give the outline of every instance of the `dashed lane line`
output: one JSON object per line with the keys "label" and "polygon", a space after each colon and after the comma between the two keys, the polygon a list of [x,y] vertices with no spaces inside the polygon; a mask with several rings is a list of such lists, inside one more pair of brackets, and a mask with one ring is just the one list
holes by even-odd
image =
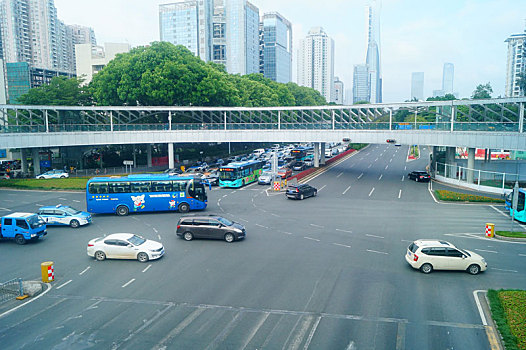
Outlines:
{"label": "dashed lane line", "polygon": [[3,211],[13,211],[11,209],[0,207],[0,210]]}
{"label": "dashed lane line", "polygon": [[152,228],[155,233],[158,233],[158,230],[156,228]]}
{"label": "dashed lane line", "polygon": [[526,254],[518,254],[519,256],[526,257]]}
{"label": "dashed lane line", "polygon": [[368,196],[370,197],[374,191],[376,189],[373,187]]}
{"label": "dashed lane line", "polygon": [[147,270],[151,268],[152,264],[149,265],[142,270],[142,273],[146,272]]}
{"label": "dashed lane line", "polygon": [[78,203],[80,203],[82,201],[76,200],[73,199],[72,201]]}
{"label": "dashed lane line", "polygon": [[345,194],[351,187],[352,186],[348,186],[344,191],[342,194],[342,195],[346,195]]}
{"label": "dashed lane line", "polygon": [[162,239],[160,235],[159,233],[158,235],[157,235],[159,240],[163,240]]}
{"label": "dashed lane line", "polygon": [[35,205],[41,207],[39,206],[43,206],[43,204],[41,204],[35,203]]}
{"label": "dashed lane line", "polygon": [[87,267],[82,271],[78,274],[81,275],[82,275],[90,269],[90,266]]}
{"label": "dashed lane line", "polygon": [[347,248],[351,248],[351,246],[337,243],[331,243],[334,245],[343,247]]}
{"label": "dashed lane line", "polygon": [[68,281],[64,283],[56,288],[57,290],[60,289],[65,286],[72,282],[72,280],[68,280]]}
{"label": "dashed lane line", "polygon": [[495,251],[480,249],[474,249],[474,250],[482,252],[492,253],[499,254],[497,253],[499,252]]}
{"label": "dashed lane line", "polygon": [[341,232],[352,233],[352,231],[348,230],[338,229],[334,229],[337,231]]}
{"label": "dashed lane line", "polygon": [[383,176],[383,174],[381,174],[378,179],[379,180],[381,180]]}
{"label": "dashed lane line", "polygon": [[125,288],[126,287],[135,281],[135,278],[132,278],[132,279],[123,285],[122,284],[122,288]]}
{"label": "dashed lane line", "polygon": [[327,186],[325,185],[323,185],[319,190],[318,188],[318,192],[322,190]]}
{"label": "dashed lane line", "polygon": [[514,270],[503,269],[495,268],[491,268],[489,269],[500,271],[507,272],[518,273],[518,271]]}
{"label": "dashed lane line", "polygon": [[388,169],[388,165],[386,165],[385,169],[387,170]]}
{"label": "dashed lane line", "polygon": [[405,175],[403,175],[401,180],[403,183],[405,176]]}
{"label": "dashed lane line", "polygon": [[386,238],[384,237],[370,234],[366,234],[366,236],[371,237],[382,239]]}
{"label": "dashed lane line", "polygon": [[261,227],[267,229],[268,229],[268,227],[257,223],[255,225],[259,227]]}
{"label": "dashed lane line", "polygon": [[324,226],[313,224],[312,223],[308,225],[315,227],[320,228],[322,228],[323,230]]}
{"label": "dashed lane line", "polygon": [[372,164],[368,164],[370,165],[366,168],[371,168]]}
{"label": "dashed lane line", "polygon": [[309,237],[305,237],[307,236],[303,237],[303,238],[314,241],[319,242],[321,241],[318,239],[313,238]]}
{"label": "dashed lane line", "polygon": [[338,178],[345,173],[342,172],[336,176]]}
{"label": "dashed lane line", "polygon": [[280,232],[288,235],[292,235],[292,233],[291,232],[283,231],[278,231]]}
{"label": "dashed lane line", "polygon": [[401,198],[402,190],[401,188],[399,191],[398,199],[399,198],[400,199]]}
{"label": "dashed lane line", "polygon": [[364,174],[365,173],[361,173],[358,177],[358,179],[362,179],[361,178]]}
{"label": "dashed lane line", "polygon": [[63,201],[67,201],[67,199],[62,197],[59,197],[58,199]]}
{"label": "dashed lane line", "polygon": [[366,251],[373,253],[388,255],[390,253],[384,252],[373,250],[371,250],[367,249]]}

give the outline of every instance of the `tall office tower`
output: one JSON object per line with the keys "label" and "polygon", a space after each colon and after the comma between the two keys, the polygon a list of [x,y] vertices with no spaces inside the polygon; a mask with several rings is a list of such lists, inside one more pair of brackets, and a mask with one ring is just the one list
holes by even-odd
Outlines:
{"label": "tall office tower", "polygon": [[452,63],[444,63],[443,70],[442,91],[443,89],[444,94],[453,94],[454,71],[454,64]]}
{"label": "tall office tower", "polygon": [[333,86],[334,82],[334,40],[328,36],[321,27],[314,27],[308,33],[307,37],[301,40],[298,52],[298,84],[304,86],[313,88],[320,92],[328,102],[333,101],[333,96],[334,90]]}
{"label": "tall office tower", "polygon": [[212,57],[212,61],[219,64],[226,66],[226,23],[225,4],[225,0],[214,0],[213,21],[213,28],[212,51],[213,49]]}
{"label": "tall office tower", "polygon": [[88,44],[97,45],[95,34],[93,29],[91,28],[78,25],[71,25],[67,26],[70,28],[72,34],[73,42],[74,45],[79,44]]}
{"label": "tall office tower", "polygon": [[526,95],[526,91],[521,91],[520,87],[518,83],[519,74],[526,74],[526,29],[525,32],[520,34],[513,34],[504,41],[508,43],[508,50],[507,61],[505,95],[507,97],[517,97]]}
{"label": "tall office tower", "polygon": [[382,103],[382,77],[381,73],[380,50],[379,46],[380,44],[380,35],[379,6],[376,2],[376,0],[373,0],[371,5],[367,6],[368,32],[366,62],[369,71],[370,93],[370,103]]}
{"label": "tall office tower", "polygon": [[259,9],[255,6],[246,0],[227,0],[225,8],[226,38],[226,67],[228,72],[234,74],[250,74],[259,72]]}
{"label": "tall office tower", "polygon": [[159,5],[160,40],[173,43],[175,45],[182,45],[186,47],[193,53],[205,61],[211,60],[212,56],[213,4],[213,0],[188,0],[174,3]]}
{"label": "tall office tower", "polygon": [[75,71],[74,62],[74,46],[75,40],[72,36],[73,30],[57,18],[57,13],[53,0],[0,0],[0,12],[1,52],[5,62],[25,62],[34,67],[71,73]]}
{"label": "tall office tower", "polygon": [[260,27],[260,71],[266,77],[281,83],[286,83],[291,81],[292,57],[292,28],[291,23],[278,13],[264,13]]}
{"label": "tall office tower", "polygon": [[415,99],[419,101],[423,101],[424,99],[424,72],[413,72],[412,74],[411,87],[411,100]]}
{"label": "tall office tower", "polygon": [[365,101],[370,102],[370,79],[369,72],[368,68],[366,64],[361,64],[359,65],[354,65],[353,76],[352,103],[355,103]]}
{"label": "tall office tower", "polygon": [[333,87],[334,85],[334,100],[333,102],[339,105],[343,105],[344,103],[344,83],[338,78],[340,77],[335,77]]}

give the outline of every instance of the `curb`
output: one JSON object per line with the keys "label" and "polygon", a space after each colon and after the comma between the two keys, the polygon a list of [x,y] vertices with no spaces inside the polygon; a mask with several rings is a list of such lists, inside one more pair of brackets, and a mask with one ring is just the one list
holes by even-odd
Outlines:
{"label": "curb", "polygon": [[495,234],[494,233],[494,238],[500,240],[506,241],[519,242],[526,242],[526,236],[525,234],[525,238],[520,238],[508,237],[502,236]]}
{"label": "curb", "polygon": [[[486,334],[491,350],[506,350],[502,342],[502,337],[498,331],[491,315],[491,311],[487,297],[487,290],[474,290],[473,294]],[[480,298],[479,292],[484,297]]]}

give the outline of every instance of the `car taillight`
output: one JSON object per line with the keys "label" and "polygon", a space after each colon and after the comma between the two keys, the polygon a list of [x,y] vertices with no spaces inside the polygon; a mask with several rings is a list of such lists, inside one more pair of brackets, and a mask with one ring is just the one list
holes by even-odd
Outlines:
{"label": "car taillight", "polygon": [[90,243],[88,243],[88,247],[93,247],[94,245]]}
{"label": "car taillight", "polygon": [[180,229],[181,225],[177,225],[177,229]]}
{"label": "car taillight", "polygon": [[413,259],[415,262],[418,260],[418,257],[415,253]]}

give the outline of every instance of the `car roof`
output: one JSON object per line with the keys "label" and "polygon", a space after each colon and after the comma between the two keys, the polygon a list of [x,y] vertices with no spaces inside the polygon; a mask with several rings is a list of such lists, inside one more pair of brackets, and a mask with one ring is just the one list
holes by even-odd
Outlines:
{"label": "car roof", "polygon": [[187,219],[192,219],[213,218],[217,219],[219,218],[223,218],[223,217],[217,214],[199,215],[193,215],[189,214],[191,215],[186,215],[180,218],[180,220]]}
{"label": "car roof", "polygon": [[121,239],[125,240],[131,237],[136,234],[128,233],[113,233],[115,234],[110,234],[103,238],[106,239]]}
{"label": "car roof", "polygon": [[20,212],[16,212],[5,216],[3,217],[14,217],[12,218],[19,217],[17,218],[21,217],[25,218],[36,214],[32,213],[26,213]]}
{"label": "car roof", "polygon": [[60,205],[52,206],[44,206],[39,208],[39,210],[56,209],[69,208],[69,206],[67,206],[59,204]]}
{"label": "car roof", "polygon": [[431,239],[422,239],[412,242],[415,244],[420,247],[455,247],[454,245],[449,242],[441,240]]}

